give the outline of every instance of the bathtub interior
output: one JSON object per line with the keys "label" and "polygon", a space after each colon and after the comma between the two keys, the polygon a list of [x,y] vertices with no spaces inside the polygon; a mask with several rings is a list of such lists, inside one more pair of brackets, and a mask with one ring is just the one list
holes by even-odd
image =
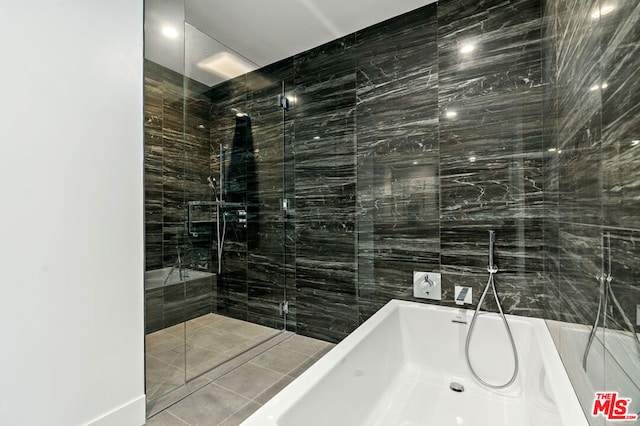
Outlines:
{"label": "bathtub interior", "polygon": [[398,312],[393,312],[386,320],[378,323],[379,331],[388,337],[383,346],[371,335],[367,336],[347,354],[337,346],[318,363],[333,360],[337,361],[331,370],[325,374],[286,411],[276,424],[286,426],[304,424],[311,426],[317,425],[340,424],[358,425],[372,411],[379,402],[371,399],[390,387],[394,378],[403,367],[403,345],[399,322]]}
{"label": "bathtub interior", "polygon": [[[514,384],[505,390],[488,390],[475,382],[469,375],[464,358],[464,342],[473,311],[401,302],[386,306],[352,334],[269,403],[266,411],[279,412],[274,423],[283,426],[304,424],[309,426],[332,424],[367,425],[412,424],[473,424],[482,418],[482,424],[557,425],[578,423],[563,423],[557,407],[558,390],[551,382],[540,344],[553,346],[551,340],[540,342],[541,337],[547,332],[543,321],[508,317],[515,338],[521,365],[520,372]],[[490,383],[506,382],[510,378],[513,359],[508,339],[504,333],[501,319],[496,315],[484,315],[478,322],[471,344],[471,357],[479,374]],[[453,392],[448,386],[454,381],[463,384],[465,392]],[[451,321],[460,315],[468,321],[466,325]]]}

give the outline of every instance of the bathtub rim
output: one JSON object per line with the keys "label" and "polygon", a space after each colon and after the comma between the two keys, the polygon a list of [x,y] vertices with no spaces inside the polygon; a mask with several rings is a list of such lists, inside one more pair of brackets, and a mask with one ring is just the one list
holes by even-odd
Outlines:
{"label": "bathtub rim", "polygon": [[[190,281],[208,278],[213,278],[217,274],[188,268],[183,268],[183,270],[193,275],[181,280],[175,282],[170,280],[163,285],[164,281],[173,268],[174,267],[163,267],[145,271],[144,282],[144,291],[158,289],[164,287],[183,283],[187,283]],[[159,271],[166,271],[166,273],[161,274],[160,276]]]}

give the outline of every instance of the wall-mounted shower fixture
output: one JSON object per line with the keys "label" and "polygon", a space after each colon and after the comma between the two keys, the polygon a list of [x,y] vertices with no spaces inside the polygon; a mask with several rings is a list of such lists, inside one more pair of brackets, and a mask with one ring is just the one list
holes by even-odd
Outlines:
{"label": "wall-mounted shower fixture", "polygon": [[247,213],[246,209],[239,209],[241,210],[237,210],[237,221],[242,227],[246,228],[247,226]]}
{"label": "wall-mounted shower fixture", "polygon": [[414,297],[436,300],[441,300],[441,274],[436,272],[425,272],[413,271],[413,293]]}

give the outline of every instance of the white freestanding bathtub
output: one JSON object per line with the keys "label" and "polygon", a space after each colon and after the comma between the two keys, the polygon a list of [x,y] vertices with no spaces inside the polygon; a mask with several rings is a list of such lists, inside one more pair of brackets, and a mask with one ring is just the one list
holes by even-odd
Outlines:
{"label": "white freestanding bathtub", "polygon": [[[518,377],[511,386],[502,390],[493,390],[483,386],[472,378],[465,361],[464,349],[466,335],[473,313],[469,310],[392,300],[315,364],[246,420],[244,426],[300,426],[449,425],[533,426],[544,425],[582,426],[587,422],[543,319],[507,316],[516,343],[520,366]],[[493,384],[506,383],[512,375],[513,355],[501,318],[496,314],[486,312],[477,319],[470,347],[470,357],[475,370],[484,381]],[[455,392],[449,387],[452,381],[464,385],[464,392]]]}

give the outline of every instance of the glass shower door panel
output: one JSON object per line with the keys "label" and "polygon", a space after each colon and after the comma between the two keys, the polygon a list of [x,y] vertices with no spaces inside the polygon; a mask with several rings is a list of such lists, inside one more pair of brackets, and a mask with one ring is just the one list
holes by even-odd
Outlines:
{"label": "glass shower door panel", "polygon": [[[185,365],[185,266],[183,261],[185,252],[184,181],[185,146],[183,138],[183,46],[182,24],[184,20],[184,0],[146,0],[145,5],[144,119],[145,238],[145,311],[146,391],[147,401],[153,401],[184,385],[186,380]],[[166,28],[175,31],[175,38],[169,39],[162,33]]]}
{"label": "glass shower door panel", "polygon": [[[187,289],[186,358],[188,379],[198,376],[280,332],[285,326],[279,306],[284,299],[284,217],[279,203],[283,196],[283,159],[282,130],[283,110],[278,108],[277,97],[281,92],[281,82],[259,71],[247,74],[241,64],[256,67],[191,25],[185,24],[185,96],[184,111],[186,200],[188,205],[189,253],[191,268],[200,273],[208,273],[208,284],[204,279],[199,284],[200,289]],[[232,61],[244,72],[237,76],[225,75],[221,63]]]}

